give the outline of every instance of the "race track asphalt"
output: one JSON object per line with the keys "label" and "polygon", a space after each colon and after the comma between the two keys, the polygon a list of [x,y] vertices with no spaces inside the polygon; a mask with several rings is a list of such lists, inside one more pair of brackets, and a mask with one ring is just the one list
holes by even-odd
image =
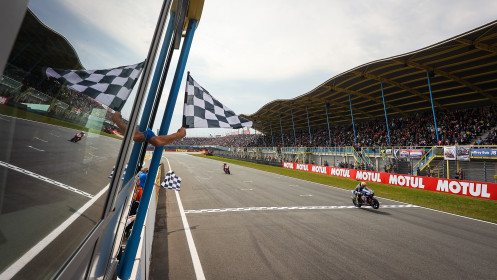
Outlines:
{"label": "race track asphalt", "polygon": [[[239,166],[231,164],[231,175],[224,175],[221,162],[187,155],[165,153],[176,174],[183,179],[179,195],[189,227],[184,226],[176,193],[171,190],[163,190],[159,199],[165,199],[166,205],[167,225],[159,231],[161,235],[155,237],[153,250],[167,249],[160,259],[152,258],[151,279],[196,279],[196,275],[203,275],[207,279],[454,279],[497,279],[497,225],[385,199],[378,198],[381,205],[379,209],[352,207],[350,191]],[[195,246],[190,246],[185,235],[191,232]],[[199,254],[196,269],[191,254]]]}
{"label": "race track asphalt", "polygon": [[[108,177],[116,160],[121,142],[117,139],[89,133],[88,137],[77,143],[67,141],[77,132],[76,130],[2,115],[0,119],[0,198],[0,272],[8,267],[46,236],[65,221],[94,196],[107,186],[110,181]],[[106,196],[105,193],[63,233],[42,252],[38,252],[37,256],[16,277],[21,279],[47,278],[57,270],[101,218]]]}

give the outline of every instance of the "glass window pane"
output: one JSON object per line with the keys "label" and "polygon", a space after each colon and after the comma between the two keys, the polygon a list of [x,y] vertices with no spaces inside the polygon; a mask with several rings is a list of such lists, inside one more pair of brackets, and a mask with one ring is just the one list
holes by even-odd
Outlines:
{"label": "glass window pane", "polygon": [[[133,83],[121,75],[128,70],[118,70],[121,76],[114,85],[101,85],[110,82],[108,74],[105,78],[99,70],[88,80],[100,82],[92,85],[87,81],[76,87],[46,75],[47,67],[69,70],[88,70],[109,69],[143,62],[146,57],[161,5],[160,1],[141,1],[134,3],[123,3],[118,1],[89,2],[85,1],[31,0],[3,73],[0,79],[0,278],[14,276],[19,279],[49,278],[57,272],[101,219],[108,194],[109,177],[118,157],[123,138],[111,118],[113,111],[107,106],[115,106],[115,101],[106,105],[102,103],[105,99],[82,91],[81,86],[90,87],[100,92],[113,86],[121,97],[122,86],[134,84],[134,91],[139,86],[138,78]],[[131,92],[130,96],[120,109],[125,120],[131,112],[135,94]],[[20,265],[21,270],[11,269]]]}

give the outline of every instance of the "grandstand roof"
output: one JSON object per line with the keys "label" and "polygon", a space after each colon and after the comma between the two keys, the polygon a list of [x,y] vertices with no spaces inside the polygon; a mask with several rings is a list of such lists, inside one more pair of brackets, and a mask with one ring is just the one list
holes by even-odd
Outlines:
{"label": "grandstand roof", "polygon": [[292,111],[296,129],[308,129],[306,106],[308,111],[311,128],[327,127],[325,108],[326,103],[331,127],[351,124],[351,112],[349,97],[351,102],[354,122],[374,120],[385,122],[385,114],[381,86],[383,87],[386,110],[389,118],[404,116],[417,112],[432,110],[428,82],[429,77],[435,107],[435,111],[450,111],[455,109],[497,104],[497,20],[483,26],[441,42],[416,51],[364,64],[333,77],[309,92],[293,99],[275,100],[265,105],[252,115],[243,116],[255,122],[255,129],[269,133],[271,123],[274,132],[280,132],[280,115],[283,129],[287,131],[292,129]]}
{"label": "grandstand roof", "polygon": [[84,69],[75,50],[72,45],[68,42],[66,38],[42,23],[33,13],[32,11],[28,9],[24,18],[8,62],[27,71],[30,70],[33,75],[41,75],[41,68],[47,66],[66,69]]}

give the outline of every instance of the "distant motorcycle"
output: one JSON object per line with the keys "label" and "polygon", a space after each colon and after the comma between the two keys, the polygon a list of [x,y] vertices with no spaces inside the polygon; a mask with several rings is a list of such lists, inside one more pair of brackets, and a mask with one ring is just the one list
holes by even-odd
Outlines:
{"label": "distant motorcycle", "polygon": [[378,200],[374,197],[374,191],[366,187],[365,187],[362,192],[358,202],[356,195],[354,194],[353,198],[352,196],[352,201],[355,206],[359,208],[363,205],[367,206],[371,206],[374,209],[378,209],[380,204],[379,204]]}
{"label": "distant motorcycle", "polygon": [[228,165],[224,165],[226,166],[223,166],[223,171],[224,169],[225,174],[230,174],[230,169]]}
{"label": "distant motorcycle", "polygon": [[79,141],[84,138],[85,134],[86,133],[82,132],[80,133],[76,133],[73,138],[68,141],[70,141],[75,143]]}

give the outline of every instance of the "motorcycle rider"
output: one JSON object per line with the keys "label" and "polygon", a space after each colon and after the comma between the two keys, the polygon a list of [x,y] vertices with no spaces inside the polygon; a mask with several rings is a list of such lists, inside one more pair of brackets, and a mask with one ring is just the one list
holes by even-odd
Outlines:
{"label": "motorcycle rider", "polygon": [[223,165],[223,171],[226,172],[226,171],[228,167],[228,166],[225,162]]}
{"label": "motorcycle rider", "polygon": [[359,205],[360,201],[360,200],[362,196],[362,192],[367,185],[366,182],[360,182],[356,187],[354,191],[354,193],[356,196],[356,200]]}
{"label": "motorcycle rider", "polygon": [[70,141],[78,142],[79,141],[83,138],[84,138],[85,134],[82,130],[80,133],[76,133],[72,139]]}

